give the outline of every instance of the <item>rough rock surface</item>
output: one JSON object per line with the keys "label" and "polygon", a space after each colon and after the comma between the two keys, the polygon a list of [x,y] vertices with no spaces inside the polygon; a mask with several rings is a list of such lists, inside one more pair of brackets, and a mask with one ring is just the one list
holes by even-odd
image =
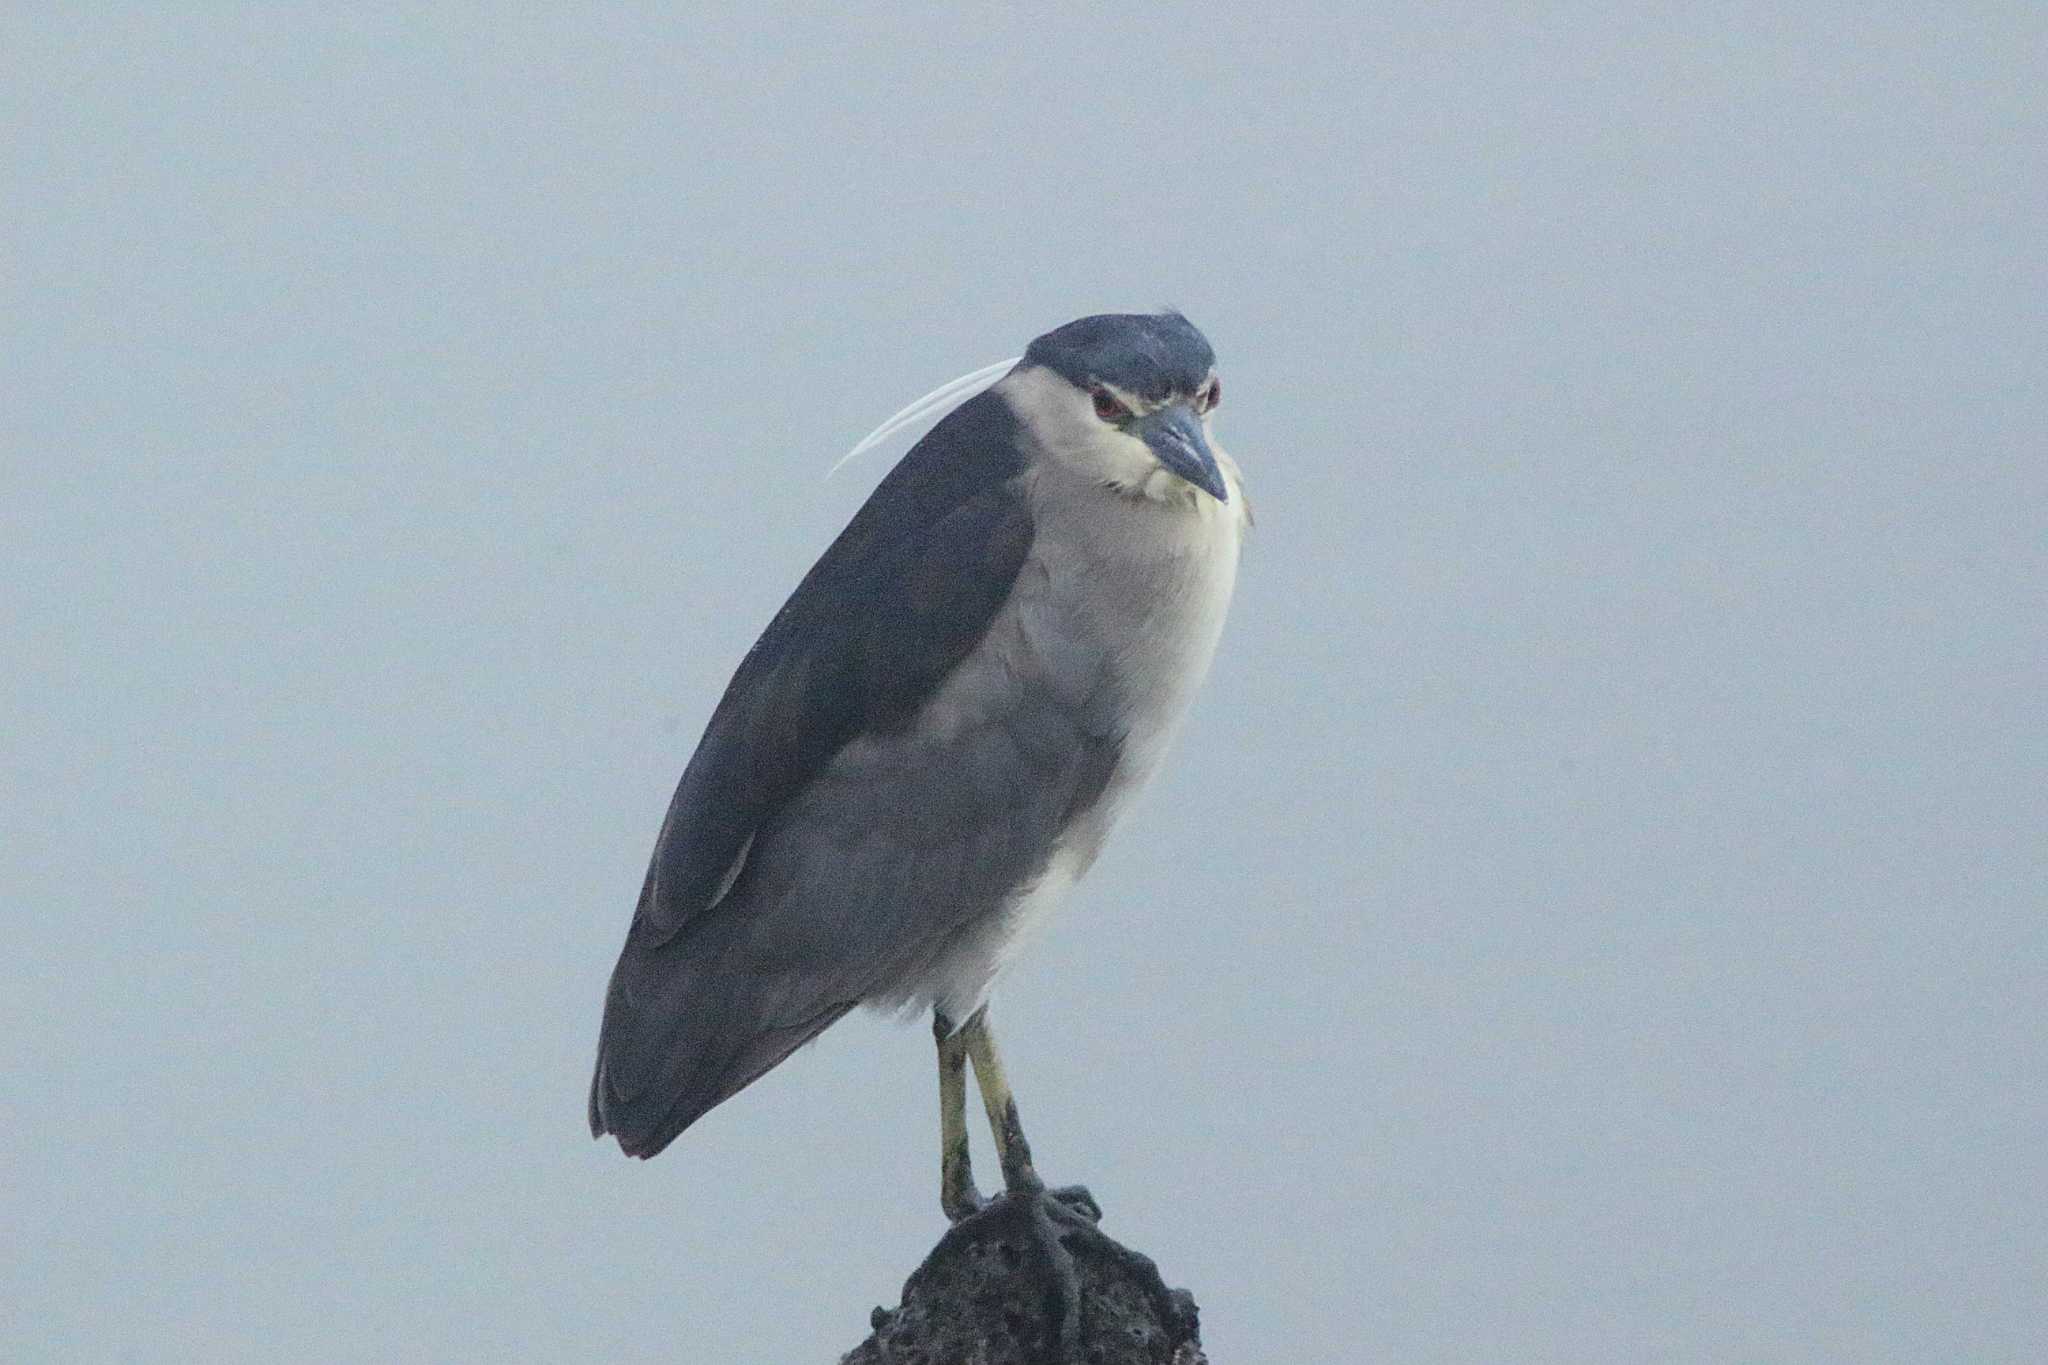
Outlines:
{"label": "rough rock surface", "polygon": [[870,1337],[842,1359],[841,1365],[1207,1365],[1199,1341],[1196,1304],[1186,1290],[1167,1290],[1150,1259],[1121,1246],[1079,1216],[1050,1219],[1026,1202],[999,1197],[987,1210],[951,1228],[907,1282],[898,1309],[875,1308]]}

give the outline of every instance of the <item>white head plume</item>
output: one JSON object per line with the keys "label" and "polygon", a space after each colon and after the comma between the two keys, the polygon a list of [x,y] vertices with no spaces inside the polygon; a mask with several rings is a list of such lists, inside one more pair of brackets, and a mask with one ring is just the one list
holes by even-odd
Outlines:
{"label": "white head plume", "polygon": [[993,383],[1020,360],[1021,356],[993,363],[952,380],[909,404],[891,416],[837,461],[826,474],[827,480],[847,463],[883,442],[898,431],[959,404]]}

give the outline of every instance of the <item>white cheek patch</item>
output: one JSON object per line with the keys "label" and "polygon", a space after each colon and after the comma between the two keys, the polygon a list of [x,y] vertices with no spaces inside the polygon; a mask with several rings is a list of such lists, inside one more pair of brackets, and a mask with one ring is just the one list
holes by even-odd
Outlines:
{"label": "white cheek patch", "polygon": [[[1157,498],[1154,487],[1187,486],[1164,469],[1146,442],[1095,416],[1091,396],[1046,369],[1034,367],[1013,372],[996,386],[1034,442],[1046,454],[1094,482],[1110,485],[1129,493]],[[1113,386],[1103,387],[1123,398]]]}

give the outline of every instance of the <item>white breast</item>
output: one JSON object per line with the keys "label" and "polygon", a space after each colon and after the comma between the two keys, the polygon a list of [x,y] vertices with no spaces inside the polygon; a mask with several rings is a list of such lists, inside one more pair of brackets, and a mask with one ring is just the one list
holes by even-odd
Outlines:
{"label": "white breast", "polygon": [[997,976],[1045,924],[1095,858],[1120,814],[1161,764],[1214,656],[1233,590],[1246,515],[1236,468],[1222,456],[1232,499],[1223,505],[1206,496],[1165,503],[1087,488],[1077,504],[1066,499],[1075,490],[1035,486],[1037,536],[1025,572],[1044,584],[1029,610],[1011,618],[1022,632],[1087,630],[1115,644],[1110,653],[1125,739],[1118,767],[1101,799],[1069,827],[1037,883],[1023,890],[1010,912],[963,939],[935,974],[936,998],[956,1019],[980,1005]]}
{"label": "white breast", "polygon": [[[1237,467],[1212,441],[1230,496],[1222,504],[1165,474],[1109,490],[1070,449],[1062,458],[1037,458],[1025,476],[1033,508],[1034,541],[1014,595],[999,614],[986,645],[1036,665],[1004,674],[1012,684],[1033,673],[1038,685],[1056,684],[1042,669],[1077,637],[1103,646],[1081,654],[1109,673],[1124,741],[1119,765],[1101,799],[1068,828],[1036,883],[1021,890],[1009,912],[974,925],[932,963],[915,993],[957,1019],[981,1005],[996,977],[1043,924],[1095,858],[1121,811],[1160,765],[1214,657],[1231,598],[1248,514]],[[981,693],[1002,683],[987,676],[932,710],[938,724],[963,723],[999,698]]]}

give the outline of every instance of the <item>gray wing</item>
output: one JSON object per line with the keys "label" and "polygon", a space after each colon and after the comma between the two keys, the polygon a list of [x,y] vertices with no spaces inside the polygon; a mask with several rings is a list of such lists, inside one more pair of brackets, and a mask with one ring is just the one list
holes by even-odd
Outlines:
{"label": "gray wing", "polygon": [[888,972],[921,953],[1048,849],[1061,809],[1035,821],[994,819],[1025,764],[1053,769],[1047,790],[1099,783],[1073,721],[1058,714],[974,727],[934,751],[919,722],[940,687],[982,641],[1017,581],[1033,532],[1019,483],[1013,417],[1001,399],[986,394],[958,408],[901,461],[799,586],[738,669],[683,776],[664,823],[608,996],[588,1110],[593,1134],[614,1133],[627,1153],[651,1157],[704,1112],[757,1078],[876,989]]}

